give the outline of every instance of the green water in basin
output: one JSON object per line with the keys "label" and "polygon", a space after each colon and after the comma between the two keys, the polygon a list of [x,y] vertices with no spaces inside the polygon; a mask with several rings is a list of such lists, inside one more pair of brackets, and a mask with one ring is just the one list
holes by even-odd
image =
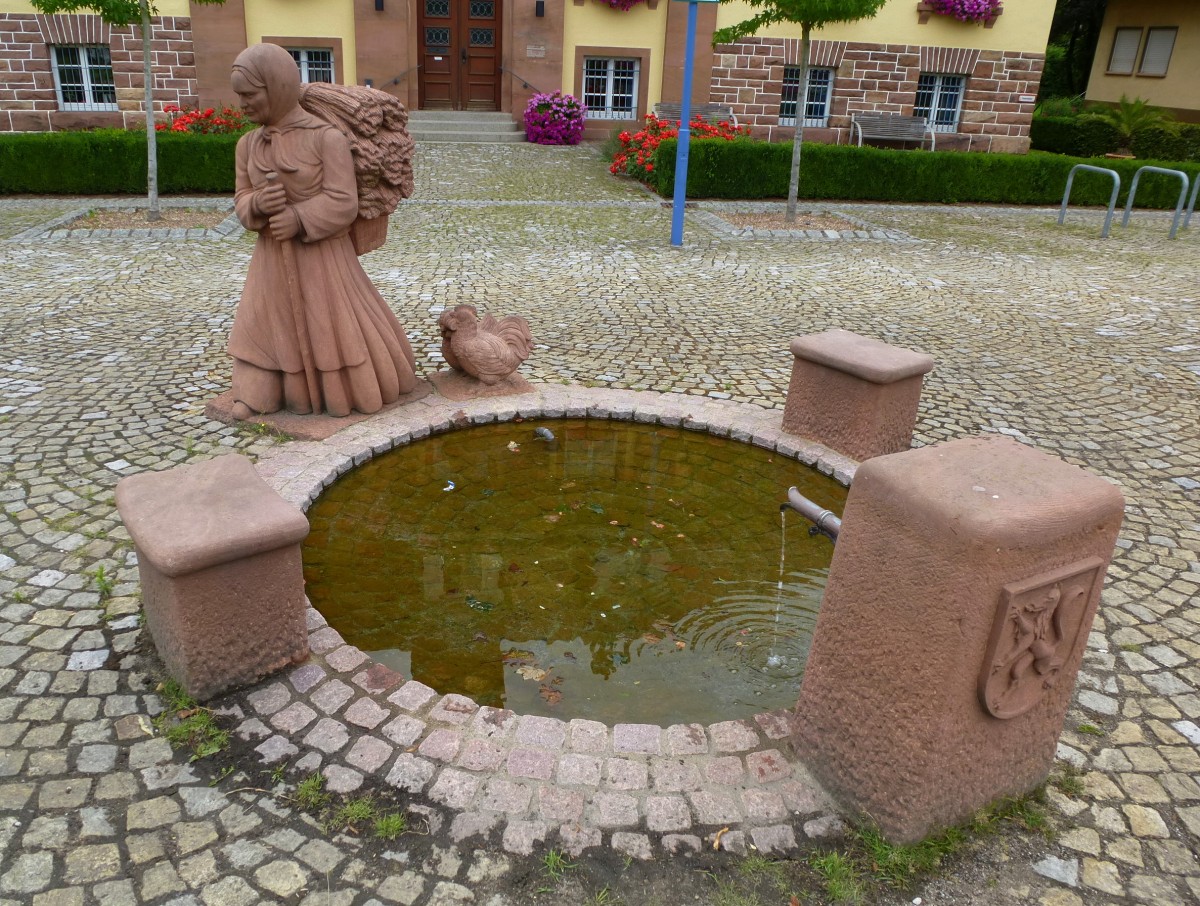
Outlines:
{"label": "green water in basin", "polygon": [[[313,528],[303,548],[307,591],[313,604],[349,642],[387,665],[438,690],[526,714],[663,725],[736,719],[794,704],[832,554],[828,539],[809,536],[806,522],[791,512],[784,531],[779,507],[789,486],[840,514],[847,490],[814,470],[757,447],[680,429],[602,420],[540,420],[489,425],[435,436],[396,449],[348,473],[325,492],[308,513]],[[534,436],[538,425],[554,433],[552,443]]]}

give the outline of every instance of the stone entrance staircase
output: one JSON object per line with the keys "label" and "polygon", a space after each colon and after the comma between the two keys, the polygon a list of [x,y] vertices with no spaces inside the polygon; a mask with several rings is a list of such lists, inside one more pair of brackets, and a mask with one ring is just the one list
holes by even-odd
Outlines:
{"label": "stone entrance staircase", "polygon": [[408,131],[415,141],[471,143],[502,143],[525,142],[524,126],[517,123],[510,113],[467,111],[430,110],[426,111],[409,111]]}

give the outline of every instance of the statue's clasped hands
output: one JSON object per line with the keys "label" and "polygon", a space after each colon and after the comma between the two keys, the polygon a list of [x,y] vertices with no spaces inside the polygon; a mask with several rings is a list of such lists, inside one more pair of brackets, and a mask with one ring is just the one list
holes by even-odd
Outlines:
{"label": "statue's clasped hands", "polygon": [[300,233],[300,222],[295,210],[288,202],[283,186],[270,176],[268,176],[268,185],[257,192],[255,199],[255,205],[261,213],[269,218],[268,226],[272,238],[281,242],[291,239]]}

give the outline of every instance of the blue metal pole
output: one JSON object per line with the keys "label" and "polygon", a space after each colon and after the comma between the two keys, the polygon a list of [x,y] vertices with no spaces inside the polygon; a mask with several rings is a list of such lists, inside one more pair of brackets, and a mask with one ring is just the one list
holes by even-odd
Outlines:
{"label": "blue metal pole", "polygon": [[690,137],[690,116],[695,40],[698,10],[697,0],[689,0],[684,71],[681,108],[681,120],[678,138],[675,179],[671,244],[676,247],[682,246]]}

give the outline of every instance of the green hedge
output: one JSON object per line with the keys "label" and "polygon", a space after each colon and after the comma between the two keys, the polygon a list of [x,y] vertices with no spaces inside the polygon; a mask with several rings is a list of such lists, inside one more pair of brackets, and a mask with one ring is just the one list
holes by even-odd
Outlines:
{"label": "green hedge", "polygon": [[[0,133],[0,194],[25,193],[86,195],[97,194],[145,194],[147,187],[146,135],[139,131],[99,130],[82,132],[24,133]],[[194,135],[161,132],[157,137],[159,189],[160,193],[231,193],[234,187],[234,154],[238,135]]]}
{"label": "green hedge", "polygon": [[1184,161],[1200,161],[1200,124],[1189,124],[1173,123],[1144,129],[1135,134],[1132,140],[1132,149],[1138,158],[1151,158],[1161,160]]}
{"label": "green hedge", "polygon": [[[1081,159],[1033,152],[1027,155],[912,151],[805,143],[802,158],[800,188],[801,198],[921,203],[1060,204],[1070,169],[1078,162],[1116,170],[1122,179],[1122,201],[1138,167],[1149,164],[1185,170],[1193,180],[1200,172],[1200,165],[1137,160]],[[687,195],[693,198],[748,199],[787,197],[792,144],[745,141],[695,141],[690,144]],[[1174,208],[1178,195],[1178,180],[1147,175],[1140,181],[1138,207]],[[1101,174],[1077,173],[1071,204],[1107,205],[1112,181]],[[654,157],[655,190],[665,198],[674,195],[676,140],[663,140]]]}
{"label": "green hedge", "polygon": [[1055,117],[1034,116],[1031,122],[1030,137],[1031,149],[1077,157],[1099,157],[1118,151],[1121,142],[1120,133],[1110,121],[1094,115]]}

